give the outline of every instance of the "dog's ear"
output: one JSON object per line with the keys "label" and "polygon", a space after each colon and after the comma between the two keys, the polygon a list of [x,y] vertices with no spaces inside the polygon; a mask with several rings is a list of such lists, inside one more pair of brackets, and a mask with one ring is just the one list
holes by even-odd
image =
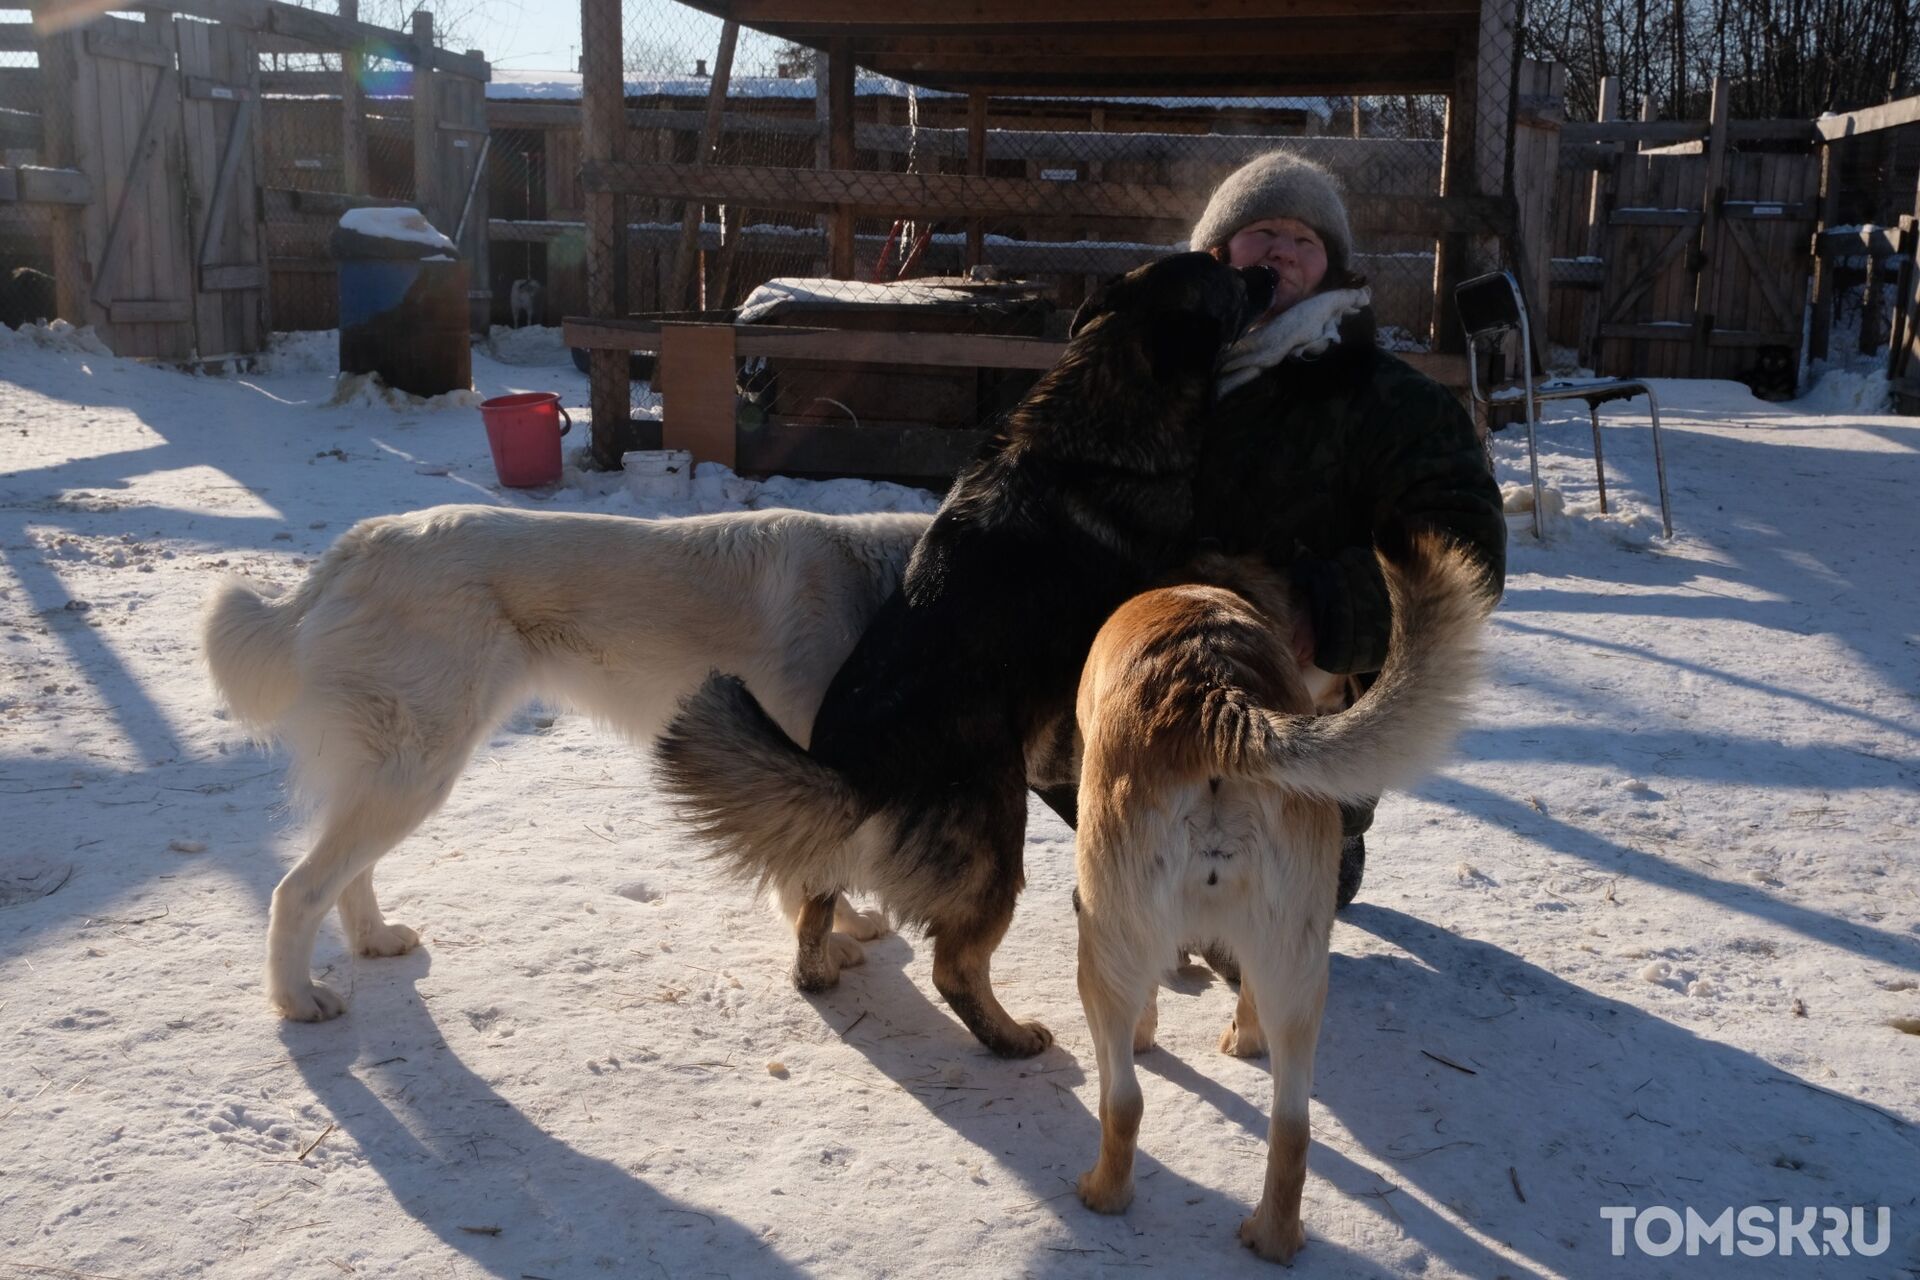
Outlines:
{"label": "dog's ear", "polygon": [[1082,328],[1094,318],[1114,309],[1113,292],[1124,279],[1124,275],[1114,275],[1103,280],[1078,307],[1068,326],[1067,336],[1070,340],[1078,335]]}

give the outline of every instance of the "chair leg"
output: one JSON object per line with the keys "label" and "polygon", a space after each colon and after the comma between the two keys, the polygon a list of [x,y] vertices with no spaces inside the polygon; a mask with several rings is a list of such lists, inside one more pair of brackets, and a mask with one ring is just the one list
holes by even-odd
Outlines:
{"label": "chair leg", "polygon": [[1667,479],[1664,467],[1659,411],[1656,397],[1650,386],[1645,391],[1649,404],[1656,473],[1661,506],[1663,529],[1664,536],[1670,541],[1673,535]]}
{"label": "chair leg", "polygon": [[1543,492],[1539,472],[1537,455],[1536,422],[1539,413],[1531,378],[1531,367],[1529,353],[1523,352],[1521,362],[1525,390],[1526,424],[1530,474],[1533,499],[1532,526],[1536,541],[1544,540],[1543,523]]}
{"label": "chair leg", "polygon": [[1592,425],[1593,446],[1597,473],[1600,510],[1604,514],[1608,513],[1607,493],[1604,469],[1603,448],[1597,404],[1589,401],[1589,406]]}

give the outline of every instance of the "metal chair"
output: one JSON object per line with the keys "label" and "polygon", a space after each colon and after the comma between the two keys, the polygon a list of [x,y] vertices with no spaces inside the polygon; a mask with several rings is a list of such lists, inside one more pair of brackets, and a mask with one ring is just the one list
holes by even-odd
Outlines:
{"label": "metal chair", "polygon": [[[1634,379],[1560,379],[1534,384],[1531,357],[1532,349],[1529,319],[1517,282],[1510,272],[1499,271],[1464,281],[1456,287],[1456,303],[1468,342],[1470,392],[1476,402],[1487,408],[1524,399],[1529,461],[1534,500],[1533,527],[1536,538],[1542,533],[1542,495],[1535,434],[1538,401],[1585,400],[1590,410],[1601,511],[1608,511],[1598,408],[1604,403],[1644,395],[1648,400],[1652,426],[1652,438],[1664,536],[1670,540],[1673,535],[1656,397],[1647,382]],[[1502,380],[1503,338],[1517,330],[1520,342],[1519,381]],[[1488,381],[1504,384],[1481,386],[1481,348],[1491,348]]]}

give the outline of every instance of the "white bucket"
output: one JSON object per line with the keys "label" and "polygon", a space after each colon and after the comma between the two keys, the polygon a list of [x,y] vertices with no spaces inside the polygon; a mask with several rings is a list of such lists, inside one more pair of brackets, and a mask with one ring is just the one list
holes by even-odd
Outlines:
{"label": "white bucket", "polygon": [[663,449],[638,451],[623,453],[621,458],[627,491],[637,500],[650,501],[689,499],[692,493],[693,459],[688,450]]}

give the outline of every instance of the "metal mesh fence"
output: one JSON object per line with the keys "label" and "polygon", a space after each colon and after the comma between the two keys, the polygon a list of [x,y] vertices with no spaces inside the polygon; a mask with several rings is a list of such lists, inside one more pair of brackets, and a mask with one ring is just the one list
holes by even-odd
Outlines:
{"label": "metal mesh fence", "polygon": [[263,53],[260,164],[261,196],[269,258],[272,327],[282,330],[327,329],[337,325],[337,274],[327,252],[328,239],[343,210],[357,202],[409,202],[414,196],[414,172],[409,67],[374,57],[362,60],[359,78],[365,152],[364,173],[356,178],[348,173],[341,54],[318,51]]}
{"label": "metal mesh fence", "polygon": [[[1179,89],[1162,95],[1147,76],[1126,92],[1071,93],[1048,81],[1046,39],[1006,51],[1006,64],[1031,70],[1035,92],[1001,85],[988,98],[944,87],[941,35],[889,37],[889,58],[835,74],[831,55],[664,0],[626,0],[619,32],[583,31],[583,48],[617,39],[627,108],[608,161],[587,157],[587,184],[620,192],[613,222],[586,230],[620,266],[604,300],[582,297],[592,315],[730,313],[745,322],[1059,336],[1072,310],[1101,279],[1186,247],[1187,232],[1213,187],[1248,158],[1288,149],[1326,166],[1343,185],[1354,214],[1356,251],[1349,265],[1369,282],[1384,344],[1416,352],[1436,347],[1436,255],[1447,239],[1397,206],[1441,196],[1447,98],[1431,94],[1292,96],[1259,92],[1256,73],[1212,36],[1147,32],[1142,40],[1190,42],[1191,50],[1141,52],[1132,65],[1176,65]],[[1009,404],[1033,375],[1014,372],[892,371],[886,376],[789,360],[741,371],[749,411],[773,418],[980,424]],[[1514,33],[1483,43],[1470,186],[1487,195],[1511,191],[1512,76],[1520,54]],[[1502,248],[1485,237],[1452,237],[1457,267],[1494,266]],[[1217,96],[1194,96],[1193,82],[1210,74],[1222,87]],[[724,178],[689,179],[691,166],[724,165]]]}
{"label": "metal mesh fence", "polygon": [[[55,316],[49,219],[44,211],[11,202],[0,202],[0,322],[13,327]],[[42,164],[42,87],[37,55],[30,51],[0,51],[0,165],[11,166]],[[23,21],[27,14],[9,15]]]}

